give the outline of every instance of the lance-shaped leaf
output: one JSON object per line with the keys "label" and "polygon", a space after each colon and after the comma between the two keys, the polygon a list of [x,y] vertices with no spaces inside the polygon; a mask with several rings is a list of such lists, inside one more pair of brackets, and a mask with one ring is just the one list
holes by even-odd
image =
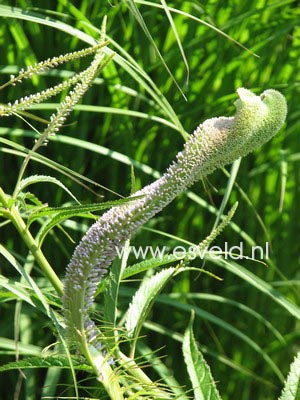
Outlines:
{"label": "lance-shaped leaf", "polygon": [[183,342],[183,352],[184,358],[189,376],[192,383],[194,394],[194,400],[221,400],[220,396],[217,389],[209,367],[204,358],[198,347],[194,337],[193,330],[193,326],[194,314],[192,314],[190,322],[185,332]]}
{"label": "lance-shaped leaf", "polygon": [[177,269],[171,267],[163,270],[149,278],[145,278],[144,280],[135,294],[129,307],[126,322],[126,327],[129,337],[134,337],[134,344],[138,336],[143,323],[147,316],[152,303],[169,280],[173,275]]}
{"label": "lance-shaped leaf", "polygon": [[279,400],[296,400],[300,399],[300,352],[298,352],[296,357],[293,363],[292,363],[290,367],[290,371],[288,376],[283,390],[281,396]]}

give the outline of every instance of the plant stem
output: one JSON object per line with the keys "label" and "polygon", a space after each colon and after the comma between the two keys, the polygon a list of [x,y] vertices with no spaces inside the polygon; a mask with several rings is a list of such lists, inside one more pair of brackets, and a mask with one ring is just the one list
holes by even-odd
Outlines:
{"label": "plant stem", "polygon": [[25,223],[18,210],[13,203],[10,206],[8,198],[0,186],[0,200],[5,208],[9,214],[8,216],[18,231],[23,240],[28,248],[31,252],[45,275],[48,278],[52,285],[60,296],[63,294],[63,286],[61,281],[58,277],[55,272],[50,265],[47,260],[43,253],[27,228]]}
{"label": "plant stem", "polygon": [[112,368],[110,366],[105,358],[100,351],[98,351],[92,346],[87,346],[87,341],[85,338],[82,342],[82,351],[88,362],[92,367],[98,379],[102,384],[106,390],[112,400],[124,400],[123,394],[123,390],[119,384],[119,378]]}

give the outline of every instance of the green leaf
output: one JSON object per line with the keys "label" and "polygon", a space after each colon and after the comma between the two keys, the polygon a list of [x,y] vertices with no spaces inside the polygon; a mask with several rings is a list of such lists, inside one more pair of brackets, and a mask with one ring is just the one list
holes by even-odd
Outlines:
{"label": "green leaf", "polygon": [[179,260],[179,259],[174,256],[170,254],[167,254],[162,257],[158,258],[151,258],[132,265],[127,267],[124,271],[122,275],[123,280],[140,273],[150,269],[158,267],[164,265],[173,263]]}
{"label": "green leaf", "polygon": [[39,209],[30,216],[28,220],[28,226],[35,220],[43,216],[47,216],[52,215],[49,220],[41,229],[38,237],[40,246],[48,233],[51,229],[65,220],[74,217],[79,216],[91,218],[95,218],[89,212],[97,211],[109,208],[123,204],[141,197],[140,195],[135,197],[129,198],[110,202],[100,203],[96,203],[85,205],[77,205],[65,207],[61,207],[47,208]]}
{"label": "green leaf", "polygon": [[2,287],[6,289],[15,295],[17,300],[22,300],[34,307],[35,307],[35,305],[31,299],[30,295],[28,294],[27,287],[19,282],[11,279],[6,278],[2,275],[0,273],[0,287]]}
{"label": "green leaf", "polygon": [[0,16],[8,18],[19,19],[31,22],[36,23],[42,24],[50,27],[55,28],[71,35],[73,35],[91,45],[95,45],[95,41],[90,36],[79,30],[67,24],[52,18],[47,17],[42,14],[32,11],[26,10],[16,7],[1,5],[0,8]]}
{"label": "green leaf", "polygon": [[153,302],[163,288],[176,271],[176,268],[171,267],[163,270],[151,277],[146,277],[141,284],[139,288],[135,294],[129,307],[126,321],[125,325],[129,336],[134,338],[132,348],[133,353],[135,346],[139,333],[146,318]]}
{"label": "green leaf", "polygon": [[34,175],[20,181],[17,190],[18,193],[23,191],[27,186],[37,183],[43,183],[41,182],[48,183],[46,184],[51,183],[55,184],[59,186],[64,190],[78,203],[80,202],[77,199],[67,187],[59,180],[51,176],[41,175]]}
{"label": "green leaf", "polygon": [[188,373],[193,386],[195,400],[222,400],[219,394],[212,376],[210,369],[198,347],[194,337],[193,331],[193,327],[194,313],[193,313],[188,327],[185,332],[183,342],[183,352],[184,358],[187,368]]}
{"label": "green leaf", "polygon": [[115,206],[124,205],[122,204],[138,199],[144,196],[136,196],[130,198],[122,199],[114,201],[105,202],[80,205],[76,205],[57,207],[49,207],[37,210],[37,211],[32,213],[29,218],[28,221],[29,224],[40,217],[54,215],[56,216],[61,215],[65,215],[65,219],[70,218],[74,216],[84,215],[93,212],[106,209]]}
{"label": "green leaf", "polygon": [[296,357],[294,361],[291,365],[290,367],[290,371],[288,376],[283,390],[281,396],[279,400],[299,400],[300,398],[300,352],[298,352]]}
{"label": "green leaf", "polygon": [[21,192],[23,193],[19,193],[17,199],[25,210],[26,210],[29,208],[29,204],[30,204],[30,206],[34,205],[35,207],[35,209],[42,208],[46,207],[46,205],[41,202],[38,198],[37,196],[30,192]]}
{"label": "green leaf", "polygon": [[[69,368],[70,364],[69,359],[65,356],[56,355],[58,356],[48,356],[44,358],[39,356],[35,357],[30,357],[23,360],[8,363],[0,367],[0,372],[17,369],[45,368],[54,367]],[[73,366],[75,369],[86,370],[90,369],[74,358],[72,358]]]}

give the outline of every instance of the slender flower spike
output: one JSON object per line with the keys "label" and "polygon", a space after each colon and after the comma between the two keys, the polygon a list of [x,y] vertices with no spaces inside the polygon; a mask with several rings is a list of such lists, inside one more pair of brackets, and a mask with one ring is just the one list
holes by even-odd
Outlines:
{"label": "slender flower spike", "polygon": [[121,247],[139,228],[167,205],[180,193],[189,187],[195,182],[240,157],[245,156],[271,139],[273,135],[277,133],[285,121],[287,110],[285,98],[275,90],[267,90],[258,97],[244,87],[237,90],[239,98],[235,103],[236,113],[234,117],[222,117],[210,119],[198,126],[185,145],[183,151],[178,153],[176,160],[171,164],[162,177],[139,191],[134,195],[143,195],[140,199],[112,208],[107,212],[89,229],[76,248],[67,269],[64,285],[63,307],[66,323],[68,337],[82,352],[87,343],[92,346],[101,349],[101,344],[97,341],[95,323],[89,318],[89,310],[93,302],[97,286],[103,277],[107,274],[109,266],[116,256],[117,248]]}
{"label": "slender flower spike", "polygon": [[73,60],[84,57],[97,52],[102,48],[108,45],[109,41],[104,41],[104,40],[94,46],[89,47],[81,50],[69,53],[54,57],[55,58],[45,60],[38,63],[32,66],[28,66],[26,70],[22,68],[19,72],[17,76],[13,75],[10,75],[10,80],[0,87],[0,90],[11,84],[14,85],[21,82],[25,79],[31,78],[35,74],[39,74],[51,68],[54,68],[61,64],[66,63]]}
{"label": "slender flower spike", "polygon": [[86,71],[82,71],[81,73],[77,74],[61,83],[55,86],[34,94],[27,96],[15,101],[13,104],[9,103],[7,105],[0,107],[0,116],[8,116],[14,113],[16,113],[24,110],[30,108],[31,104],[40,103],[57,94],[84,79],[85,75],[86,75]]}

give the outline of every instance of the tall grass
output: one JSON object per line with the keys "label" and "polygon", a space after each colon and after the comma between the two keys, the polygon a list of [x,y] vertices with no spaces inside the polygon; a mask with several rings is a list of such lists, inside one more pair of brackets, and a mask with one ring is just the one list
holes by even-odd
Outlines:
{"label": "tall grass", "polygon": [[[183,195],[140,230],[133,240],[135,245],[160,245],[172,248],[183,243],[196,244],[206,237],[228,208],[238,200],[239,206],[232,221],[215,243],[223,247],[226,241],[232,246],[243,242],[245,253],[249,254],[250,246],[270,244],[270,258],[261,263],[251,260],[195,260],[191,266],[205,269],[223,279],[219,280],[191,270],[173,278],[158,297],[144,325],[136,349],[136,356],[152,380],[162,380],[166,385],[191,387],[187,373],[183,372],[182,341],[193,309],[195,316],[193,325],[194,335],[211,369],[223,399],[277,399],[291,363],[299,348],[299,212],[299,168],[300,152],[298,135],[300,62],[299,51],[299,7],[294,1],[165,2],[140,0],[101,2],[60,0],[56,2],[18,0],[14,9],[4,0],[0,6],[1,85],[20,69],[41,60],[93,45],[99,38],[102,20],[107,14],[107,39],[111,40],[107,55],[117,52],[112,62],[106,66],[58,134],[31,159],[26,175],[50,175],[62,182],[82,204],[116,200],[129,195],[133,186],[139,188],[157,178],[179,150],[190,132],[202,121],[213,116],[232,115],[236,87],[244,86],[258,93],[267,88],[276,88],[286,96],[289,110],[286,126],[272,141],[253,154],[222,171],[218,171]],[[0,339],[1,364],[35,355],[47,354],[47,347],[58,349],[57,327],[42,305],[45,297],[59,319],[60,300],[12,226],[1,219],[1,243],[8,253],[1,260],[1,308]],[[1,187],[9,194],[13,191],[26,150],[32,148],[36,134],[31,125],[40,132],[66,93],[62,92],[52,101],[34,105],[24,114],[1,119],[0,138]],[[53,366],[1,372],[0,397],[7,400],[74,397],[74,380],[68,367],[53,361]],[[53,228],[43,242],[42,250],[58,276],[62,278],[75,245],[91,223],[90,214],[62,221],[62,229]],[[1,103],[7,103],[31,93],[51,87],[86,67],[90,60],[78,59],[19,84],[1,89]],[[67,206],[72,199],[63,187],[40,183],[30,187],[31,199],[53,207]],[[80,398],[101,398],[93,376],[81,370],[76,375]],[[117,320],[119,324],[139,282],[129,278],[120,285]],[[10,253],[38,285],[30,298],[26,297],[27,286],[9,260]],[[97,297],[96,312],[103,312],[103,293]],[[37,223],[32,227],[35,234],[39,228]],[[127,265],[137,262],[132,257]]]}

